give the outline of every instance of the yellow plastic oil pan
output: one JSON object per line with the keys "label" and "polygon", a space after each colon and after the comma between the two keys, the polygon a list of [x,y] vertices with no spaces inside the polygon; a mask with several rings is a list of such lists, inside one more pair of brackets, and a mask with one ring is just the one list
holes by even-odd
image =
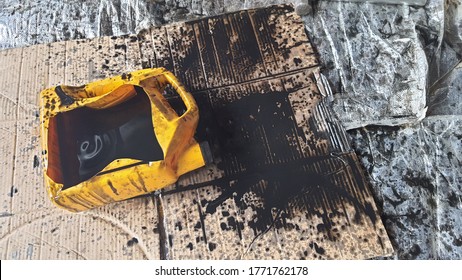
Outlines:
{"label": "yellow plastic oil pan", "polygon": [[[76,87],[61,85],[41,91],[41,137],[42,141],[45,184],[50,198],[57,205],[68,210],[76,212],[150,193],[176,182],[181,175],[204,166],[211,155],[206,146],[195,142],[194,135],[199,119],[199,110],[193,97],[178,81],[173,74],[162,68],[141,70]],[[183,112],[176,112],[162,94],[168,90],[173,90],[177,92],[184,104]]]}

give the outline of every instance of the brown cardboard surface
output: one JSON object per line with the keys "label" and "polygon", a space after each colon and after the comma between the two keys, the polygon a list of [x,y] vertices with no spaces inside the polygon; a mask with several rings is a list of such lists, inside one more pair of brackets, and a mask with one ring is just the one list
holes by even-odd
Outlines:
{"label": "brown cardboard surface", "polygon": [[[359,165],[342,128],[321,97],[327,89],[318,73],[317,59],[306,35],[300,18],[287,6],[277,6],[266,9],[243,11],[195,21],[153,28],[137,35],[62,42],[0,52],[0,77],[3,85],[0,97],[1,159],[0,166],[3,176],[0,182],[2,207],[0,215],[0,256],[4,259],[293,259],[367,258],[391,254],[392,249]],[[152,196],[133,199],[77,214],[68,213],[53,206],[45,196],[40,163],[38,107],[38,94],[42,89],[60,84],[77,85],[102,78],[144,68],[162,66],[173,72],[194,95],[201,111],[201,119],[196,137],[211,144],[216,162],[182,177],[176,184]],[[318,179],[322,183],[310,183]]]}

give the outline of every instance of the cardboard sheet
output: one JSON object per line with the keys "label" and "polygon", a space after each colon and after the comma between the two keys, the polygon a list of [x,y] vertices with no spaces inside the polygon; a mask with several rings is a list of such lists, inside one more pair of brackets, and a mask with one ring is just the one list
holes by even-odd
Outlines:
{"label": "cardboard sheet", "polygon": [[[2,203],[0,215],[0,255],[2,259],[327,259],[358,259],[389,255],[393,251],[358,161],[348,142],[344,131],[328,107],[331,96],[326,80],[320,75],[316,55],[305,33],[303,23],[289,6],[275,6],[270,8],[243,11],[195,21],[152,28],[136,35],[61,42],[0,52],[0,76],[3,85],[0,97],[0,145],[2,156],[0,164]],[[198,141],[209,141],[215,159],[214,163],[181,178],[176,184],[148,197],[137,198],[77,214],[69,213],[54,207],[47,198],[42,179],[39,142],[38,94],[42,89],[60,84],[75,85],[143,68],[160,66],[168,68],[190,89],[199,105],[201,116],[196,136]]]}

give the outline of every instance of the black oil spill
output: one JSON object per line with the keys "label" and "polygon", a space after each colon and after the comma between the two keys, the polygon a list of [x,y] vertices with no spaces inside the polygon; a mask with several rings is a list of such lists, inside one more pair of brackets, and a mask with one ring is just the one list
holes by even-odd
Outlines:
{"label": "black oil spill", "polygon": [[450,193],[447,198],[448,199],[448,203],[450,207],[455,208],[459,208],[460,202],[461,204],[460,197],[456,192],[452,191],[450,191]]}
{"label": "black oil spill", "polygon": [[176,230],[181,231],[183,228],[181,222],[177,222],[176,224],[175,222],[175,229],[178,229]]}
{"label": "black oil spill", "polygon": [[115,188],[110,180],[107,181],[107,182],[110,187],[112,192],[116,195],[119,195],[117,189]]}
{"label": "black oil spill", "polygon": [[217,245],[217,244],[210,242],[209,244],[208,242],[208,247],[210,251],[214,251],[216,249]]}
{"label": "black oil spill", "polygon": [[322,255],[325,253],[325,249],[321,247],[316,243],[315,242],[311,242],[309,245],[310,248],[315,250],[316,253]]}
{"label": "black oil spill", "polygon": [[293,60],[295,65],[297,66],[302,63],[302,60],[298,58],[294,58]]}
{"label": "black oil spill", "polygon": [[[297,127],[287,92],[269,92],[265,94],[250,94],[239,99],[233,99],[226,96],[209,98],[204,92],[194,95],[200,109],[200,122],[195,136],[198,141],[208,141],[218,168],[225,174],[223,178],[191,186],[190,188],[213,185],[220,188],[222,194],[212,200],[196,202],[200,218],[196,225],[196,229],[202,229],[205,243],[207,243],[207,233],[204,223],[204,216],[224,212],[219,209],[224,201],[232,198],[241,210],[251,208],[255,214],[246,224],[237,221],[233,216],[223,213],[228,219],[220,224],[221,229],[237,231],[241,239],[244,226],[251,227],[256,235],[264,233],[271,227],[282,228],[297,228],[298,226],[286,221],[302,213],[319,217],[322,222],[317,225],[317,230],[333,241],[339,236],[332,232],[333,227],[340,226],[333,223],[333,217],[344,217],[344,204],[352,205],[357,213],[350,222],[360,224],[365,216],[375,225],[376,221],[376,214],[371,204],[363,199],[366,187],[362,179],[360,170],[353,157],[346,154],[342,157],[332,154],[306,157],[300,152],[302,148],[298,139],[307,143],[316,143],[316,139],[305,140],[304,133]],[[356,181],[358,186],[351,186],[348,180]],[[345,185],[360,189],[354,191],[347,189]],[[325,140],[325,133],[314,136]],[[323,248],[313,247],[321,255]],[[175,107],[175,100],[169,102]],[[207,92],[212,97],[213,92]]]}
{"label": "black oil spill", "polygon": [[128,241],[127,244],[128,247],[132,247],[134,244],[138,244],[138,239],[134,237]]}
{"label": "black oil spill", "polygon": [[11,186],[10,191],[8,194],[8,196],[12,197],[16,194],[18,193],[18,189],[14,186]]}
{"label": "black oil spill", "polygon": [[[269,226],[284,227],[284,221],[275,221],[274,212],[282,211],[291,216],[294,210],[301,210],[321,217],[323,222],[317,227],[321,231],[326,232],[329,238],[335,238],[329,233],[333,225],[331,221],[332,215],[337,215],[334,205],[344,200],[354,205],[358,212],[368,212],[361,203],[341,187],[337,186],[329,174],[337,171],[342,172],[343,162],[329,155],[311,158],[306,158],[299,152],[301,148],[295,139],[303,138],[303,132],[296,126],[292,110],[287,93],[282,93],[261,94],[253,94],[231,103],[224,105],[218,105],[214,118],[220,131],[216,135],[222,161],[217,165],[233,181],[218,186],[222,188],[222,195],[206,205],[207,213],[212,214],[225,199],[232,198],[243,209],[250,207],[254,210],[255,215],[247,224],[258,234],[266,231]],[[255,195],[261,204],[248,203],[243,197],[250,194]],[[320,165],[324,165],[316,170],[316,164]],[[375,218],[375,213],[371,212],[371,217]]]}
{"label": "black oil spill", "polygon": [[413,174],[413,170],[408,170],[404,176],[403,175],[403,179],[409,186],[422,188],[426,190],[431,194],[435,194],[435,188],[434,184],[430,178],[424,174]]}
{"label": "black oil spill", "polygon": [[40,161],[38,156],[36,155],[34,155],[33,164],[33,168],[39,167],[40,165]]}
{"label": "black oil spill", "polygon": [[418,258],[422,252],[422,250],[419,245],[415,244],[414,245],[400,256],[400,259],[414,260]]}
{"label": "black oil spill", "polygon": [[130,80],[132,78],[132,74],[128,73],[123,73],[121,76],[122,79],[126,80]]}
{"label": "black oil spill", "polygon": [[57,86],[55,89],[55,91],[60,99],[62,105],[70,105],[74,103],[75,101],[72,97],[68,96],[62,89],[61,86]]}
{"label": "black oil spill", "polygon": [[114,48],[117,50],[123,50],[125,53],[127,50],[127,46],[124,44],[115,44]]}
{"label": "black oil spill", "polygon": [[173,235],[168,235],[168,243],[170,247],[173,247]]}

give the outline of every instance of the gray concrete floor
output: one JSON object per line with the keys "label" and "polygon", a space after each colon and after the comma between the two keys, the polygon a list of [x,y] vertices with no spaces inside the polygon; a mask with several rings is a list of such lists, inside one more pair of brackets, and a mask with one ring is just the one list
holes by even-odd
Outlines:
{"label": "gray concrete floor", "polygon": [[308,34],[319,53],[324,73],[331,83],[335,96],[332,106],[350,134],[352,143],[364,166],[374,192],[376,201],[383,214],[382,218],[396,250],[396,259],[462,259],[462,163],[461,106],[462,6],[462,0],[428,0],[425,7],[361,3],[353,3],[311,0],[274,1],[256,0],[218,0],[95,0],[66,1],[48,0],[5,0],[0,3],[0,49],[64,40],[134,33],[151,26],[192,19],[237,10],[287,2],[292,2],[303,17]]}

